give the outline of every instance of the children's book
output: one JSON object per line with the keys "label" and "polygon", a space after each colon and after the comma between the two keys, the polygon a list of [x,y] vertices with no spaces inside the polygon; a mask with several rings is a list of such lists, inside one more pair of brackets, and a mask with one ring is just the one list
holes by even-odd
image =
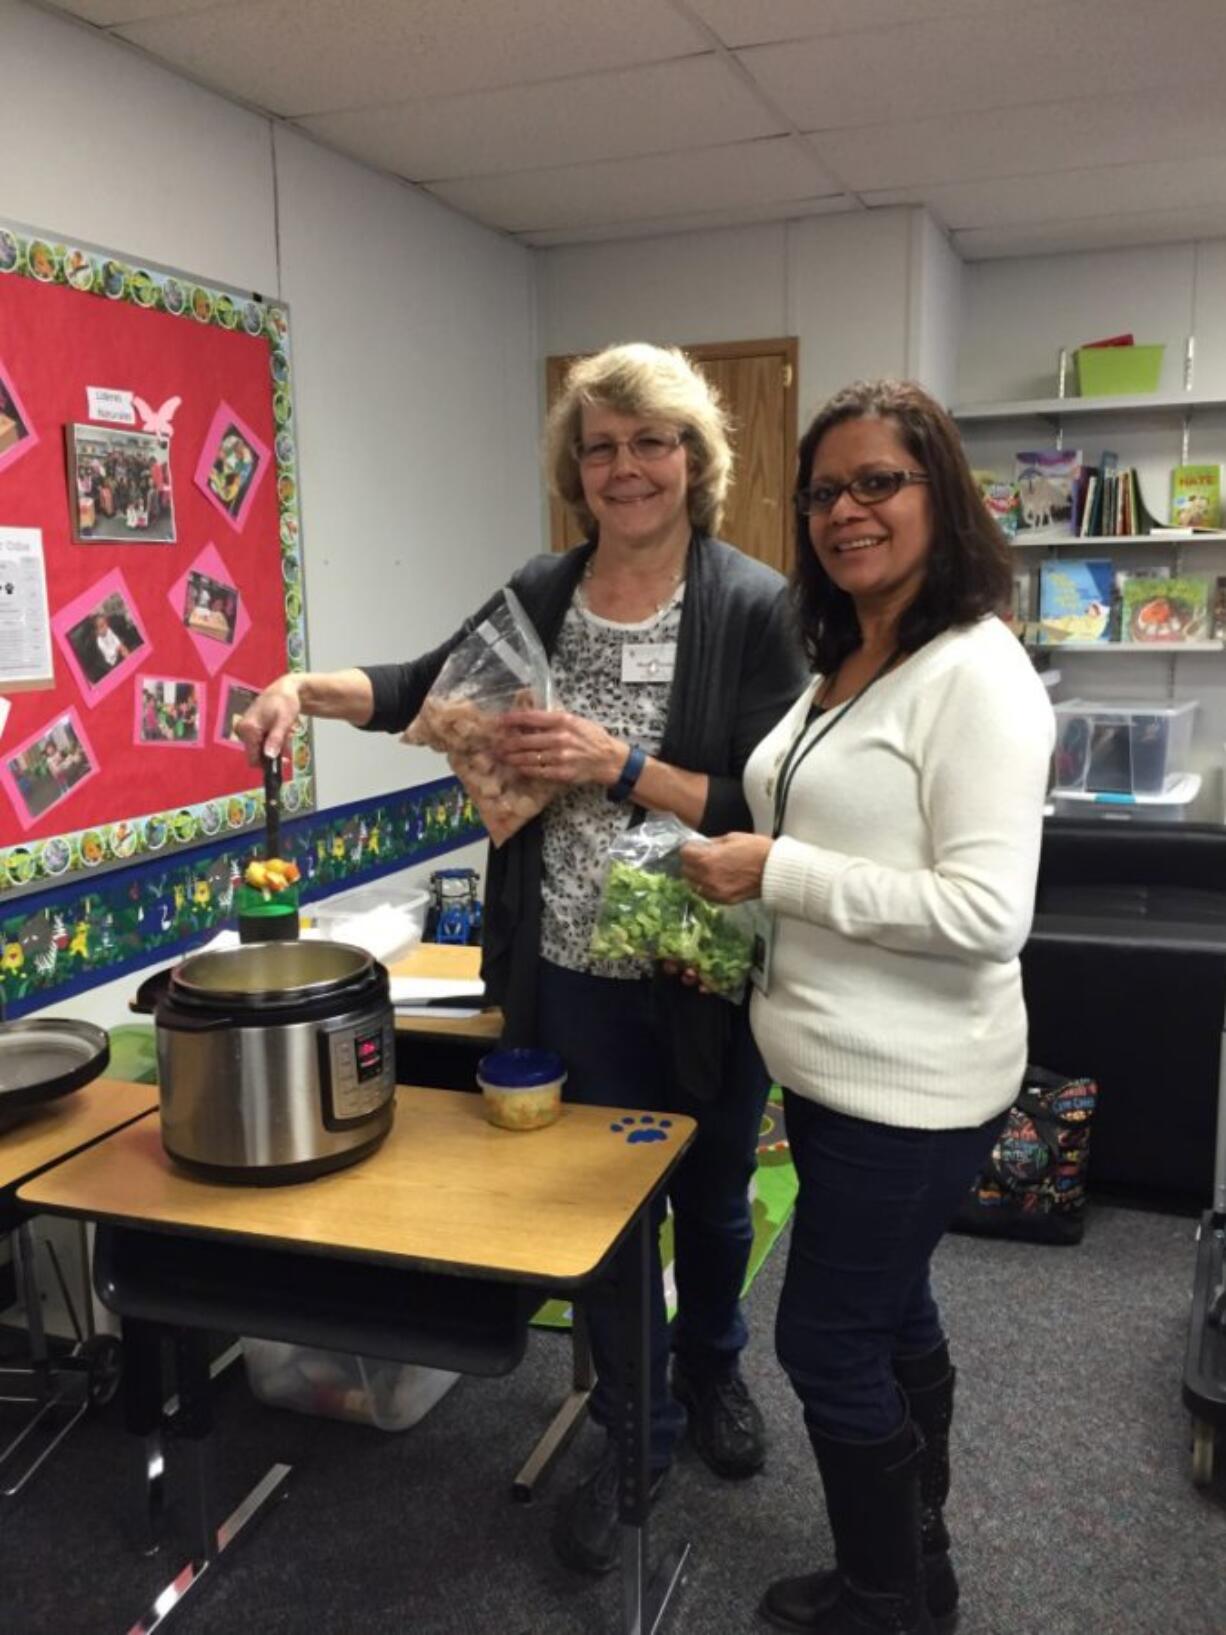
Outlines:
{"label": "children's book", "polygon": [[1025,637],[1026,630],[1034,618],[1034,576],[1030,569],[1019,569],[1013,573],[1013,585],[1011,621],[1015,629]]}
{"label": "children's book", "polygon": [[1082,473],[1082,451],[1054,450],[1038,450],[1018,453],[1015,457],[1015,479],[1019,497],[1018,536],[1034,540],[1071,538],[1076,536],[1077,501]]}
{"label": "children's book", "polygon": [[1210,633],[1211,580],[1196,576],[1145,577],[1129,574],[1122,585],[1121,640],[1126,643],[1175,644],[1206,640]]}
{"label": "children's book", "polygon": [[1113,526],[1116,494],[1118,483],[1118,456],[1114,451],[1104,450],[1100,456],[1099,465],[1099,482],[1090,527],[1090,535],[1109,535],[1114,532]]}
{"label": "children's book", "polygon": [[1134,578],[1157,579],[1169,579],[1172,571],[1169,565],[1148,565],[1117,569],[1115,573],[1109,635],[1110,641],[1117,642],[1122,640],[1123,597],[1124,587],[1127,581]]}
{"label": "children's book", "polygon": [[1221,496],[1221,465],[1198,464],[1176,466],[1171,472],[1171,526],[1213,529],[1220,528],[1222,519]]}
{"label": "children's book", "polygon": [[1070,642],[1104,642],[1108,641],[1113,585],[1113,564],[1109,559],[1053,560],[1040,565],[1038,624],[1040,645],[1049,646]]}
{"label": "children's book", "polygon": [[1019,513],[1019,498],[1017,486],[989,470],[975,470],[972,474],[979,488],[987,509],[1006,538],[1012,540],[1017,533]]}
{"label": "children's book", "polygon": [[1080,504],[1080,516],[1078,526],[1079,537],[1091,537],[1093,530],[1093,522],[1102,480],[1096,467],[1087,467],[1083,473],[1083,494]]}

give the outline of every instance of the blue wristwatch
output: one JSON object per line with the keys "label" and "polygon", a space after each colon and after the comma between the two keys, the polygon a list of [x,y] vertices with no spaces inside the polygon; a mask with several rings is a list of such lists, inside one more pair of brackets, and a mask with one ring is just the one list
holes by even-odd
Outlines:
{"label": "blue wristwatch", "polygon": [[618,781],[607,790],[608,799],[614,802],[623,802],[629,797],[637,783],[647,759],[646,752],[637,744],[631,746]]}

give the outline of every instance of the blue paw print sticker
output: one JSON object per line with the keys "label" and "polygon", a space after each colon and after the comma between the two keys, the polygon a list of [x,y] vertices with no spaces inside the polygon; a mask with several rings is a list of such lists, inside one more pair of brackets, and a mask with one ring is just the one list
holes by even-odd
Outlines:
{"label": "blue paw print sticker", "polygon": [[669,1139],[668,1132],[673,1121],[667,1117],[658,1119],[652,1114],[642,1114],[636,1118],[628,1116],[610,1124],[610,1130],[616,1134],[625,1134],[627,1144],[634,1144],[665,1141]]}

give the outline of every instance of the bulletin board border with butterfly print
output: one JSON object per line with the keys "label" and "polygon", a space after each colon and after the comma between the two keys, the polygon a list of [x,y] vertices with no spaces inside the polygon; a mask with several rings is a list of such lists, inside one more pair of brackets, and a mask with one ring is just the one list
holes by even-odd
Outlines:
{"label": "bulletin board border with butterfly print", "polygon": [[[263,823],[263,794],[232,729],[246,702],[274,676],[306,665],[305,614],[289,312],[286,304],[15,223],[0,222],[0,896],[19,895],[256,828]],[[6,690],[6,640],[11,660],[24,614],[13,600],[15,572],[3,573],[6,548],[41,550],[51,677]],[[313,738],[304,721],[292,741],[282,799],[287,816],[315,807]]]}

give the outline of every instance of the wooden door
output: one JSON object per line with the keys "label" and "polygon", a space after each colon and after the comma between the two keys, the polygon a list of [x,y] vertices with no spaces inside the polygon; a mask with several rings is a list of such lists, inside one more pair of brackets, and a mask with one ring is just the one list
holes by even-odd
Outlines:
{"label": "wooden door", "polygon": [[[747,553],[786,573],[792,562],[792,525],[790,501],[797,436],[797,341],[792,337],[772,340],[688,345],[682,349],[718,390],[731,419],[735,465],[721,535]],[[555,500],[551,506],[551,546],[562,551],[582,536],[564,507]],[[547,401],[553,403],[574,357],[554,356],[547,359]]]}

